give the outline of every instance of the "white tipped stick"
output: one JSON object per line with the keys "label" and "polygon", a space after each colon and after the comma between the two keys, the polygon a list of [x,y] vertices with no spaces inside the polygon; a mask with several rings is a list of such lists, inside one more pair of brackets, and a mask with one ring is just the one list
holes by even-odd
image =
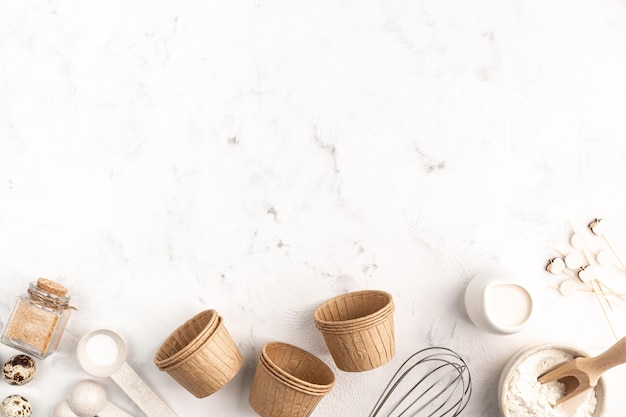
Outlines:
{"label": "white tipped stick", "polygon": [[606,308],[603,303],[601,297],[600,299],[600,294],[601,290],[597,289],[595,283],[596,285],[596,280],[592,280],[591,284],[594,290],[595,295],[602,310],[604,316],[609,326],[612,333],[616,340],[620,340],[619,339],[611,321],[606,310]]}
{"label": "white tipped stick", "polygon": [[594,219],[588,226],[592,232],[596,235],[601,237],[604,241],[609,249],[614,255],[618,261],[622,269],[622,270],[626,271],[626,267],[624,263],[619,256],[614,248],[611,244],[606,236],[606,226],[605,222],[601,219]]}

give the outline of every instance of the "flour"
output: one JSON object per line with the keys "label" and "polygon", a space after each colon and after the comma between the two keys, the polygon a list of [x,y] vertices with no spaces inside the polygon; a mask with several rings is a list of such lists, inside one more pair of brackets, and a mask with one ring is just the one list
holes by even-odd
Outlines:
{"label": "flour", "polygon": [[557,381],[541,385],[537,380],[538,376],[557,365],[573,359],[572,355],[556,349],[547,349],[534,354],[525,359],[514,373],[506,389],[506,400],[509,417],[592,417],[597,404],[597,400],[594,388],[565,402],[559,406],[551,406],[565,394],[565,385]]}

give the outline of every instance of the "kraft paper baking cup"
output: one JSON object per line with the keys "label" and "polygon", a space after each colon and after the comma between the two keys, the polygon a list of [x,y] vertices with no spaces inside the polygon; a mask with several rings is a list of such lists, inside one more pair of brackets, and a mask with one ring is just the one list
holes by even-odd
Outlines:
{"label": "kraft paper baking cup", "polygon": [[[243,360],[241,353],[224,325],[222,317],[218,316],[216,321],[209,320],[208,322],[212,331],[208,331],[204,328],[200,329],[199,323],[207,322],[207,318],[204,312],[199,314],[181,326],[170,336],[176,339],[177,343],[170,343],[166,340],[155,356],[155,363],[159,369],[167,373],[188,391],[196,397],[201,398],[211,395],[228,383],[238,372],[242,366]],[[184,347],[178,351],[184,353],[175,361],[163,366],[163,361],[156,358],[166,358],[172,346],[178,346],[185,340],[189,340],[188,346],[193,346],[188,349]],[[197,339],[194,335],[202,335]]]}
{"label": "kraft paper baking cup", "polygon": [[391,295],[383,291],[366,290],[346,294],[333,298],[316,309],[314,316],[316,326],[322,334],[335,363],[340,370],[351,372],[359,372],[374,369],[383,365],[390,361],[395,356],[395,342],[393,313],[395,309]]}
{"label": "kraft paper baking cup", "polygon": [[259,358],[249,397],[250,406],[262,417],[305,417],[311,414],[319,402],[333,388],[335,377],[331,369],[321,360],[304,350],[294,346],[279,342],[273,342],[265,345]]}
{"label": "kraft paper baking cup", "polygon": [[334,376],[331,370],[326,366],[320,366],[320,359],[304,350],[288,344],[280,342],[273,342],[265,345],[262,350],[259,356],[259,360],[264,363],[269,370],[277,374],[277,376],[287,381],[308,391],[313,391],[326,392],[332,387],[332,383],[322,383],[319,381],[334,381]]}
{"label": "kraft paper baking cup", "polygon": [[168,337],[156,353],[154,360],[158,367],[165,368],[173,365],[188,356],[196,350],[208,339],[218,326],[219,314],[214,310],[205,310],[188,320]]}
{"label": "kraft paper baking cup", "polygon": [[315,384],[309,384],[303,383],[296,378],[286,377],[284,373],[278,371],[270,364],[268,364],[266,360],[264,360],[262,356],[259,356],[259,365],[263,364],[265,372],[266,371],[276,378],[286,383],[291,385],[295,388],[311,394],[317,394],[324,395],[328,392],[328,388],[315,388]]}
{"label": "kraft paper baking cup", "polygon": [[356,325],[385,316],[388,312],[394,308],[392,296],[387,292],[376,290],[364,290],[345,294],[332,298],[321,305],[315,310],[314,317],[317,325],[323,327],[347,326]]}
{"label": "kraft paper baking cup", "polygon": [[352,320],[348,323],[345,323],[341,321],[326,323],[320,320],[316,320],[316,328],[330,332],[344,332],[352,330],[359,330],[381,322],[391,315],[392,315],[395,310],[394,305],[391,304],[378,312],[362,319]]}

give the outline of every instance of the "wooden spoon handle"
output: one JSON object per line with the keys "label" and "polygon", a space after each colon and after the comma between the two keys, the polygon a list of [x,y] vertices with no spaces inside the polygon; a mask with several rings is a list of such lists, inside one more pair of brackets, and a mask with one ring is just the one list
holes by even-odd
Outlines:
{"label": "wooden spoon handle", "polygon": [[626,363],[626,336],[617,342],[607,350],[598,356],[589,359],[588,364],[590,367],[590,378],[593,373],[593,379],[596,380],[607,370],[621,364]]}

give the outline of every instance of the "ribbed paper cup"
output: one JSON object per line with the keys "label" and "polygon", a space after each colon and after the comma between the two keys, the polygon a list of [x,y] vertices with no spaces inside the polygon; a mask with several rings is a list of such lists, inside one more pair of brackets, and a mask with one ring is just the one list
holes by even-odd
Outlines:
{"label": "ribbed paper cup", "polygon": [[[168,338],[159,349],[154,359],[155,364],[161,368],[165,368],[170,367],[181,361],[200,348],[215,331],[219,324],[219,316],[214,310],[209,310],[201,313],[181,326],[174,332]],[[202,326],[205,320],[208,320],[203,328]]]}
{"label": "ribbed paper cup", "polygon": [[[167,357],[170,348],[177,345],[166,340],[155,356],[155,363],[159,369],[167,373],[181,385],[197,398],[201,398],[211,395],[229,382],[237,373],[242,366],[243,360],[241,353],[224,325],[222,317],[218,316],[213,331],[208,331],[204,328],[200,330],[201,337],[197,339],[190,339],[189,343],[192,347],[188,349],[184,347],[177,352],[184,352],[179,359],[166,365],[156,359]],[[185,323],[174,332],[171,337],[178,333],[176,337],[177,343],[185,340],[179,337],[182,334],[190,337],[194,333],[188,329],[198,329],[194,319],[205,320],[204,311]]]}
{"label": "ribbed paper cup", "polygon": [[389,310],[393,310],[393,300],[391,295],[387,292],[376,290],[364,290],[345,294],[332,298],[321,305],[315,310],[314,317],[317,325],[323,327],[350,326],[357,325],[370,320],[375,320],[387,314]]}
{"label": "ribbed paper cup", "polygon": [[395,343],[393,313],[395,309],[391,295],[383,291],[366,290],[346,294],[333,298],[316,309],[314,316],[316,325],[322,334],[333,359],[339,369],[349,372],[359,372],[374,369],[383,365],[390,361],[395,354]]}
{"label": "ribbed paper cup", "polygon": [[331,370],[318,358],[306,351],[291,345],[280,342],[273,342],[265,345],[262,350],[259,358],[267,367],[267,368],[275,373],[282,379],[308,391],[312,391],[327,392],[332,386],[332,382],[322,383],[324,381],[334,381],[334,376]]}
{"label": "ribbed paper cup", "polygon": [[359,330],[378,323],[384,320],[396,310],[392,301],[390,303],[381,309],[374,313],[358,319],[353,319],[344,321],[340,320],[332,321],[326,321],[322,319],[316,319],[316,327],[321,330],[332,332],[344,332],[352,330]]}
{"label": "ribbed paper cup", "polygon": [[306,384],[296,378],[288,376],[284,373],[277,370],[273,365],[269,363],[261,356],[259,356],[259,366],[263,366],[268,373],[272,374],[276,378],[282,381],[287,384],[292,385],[295,389],[299,389],[308,393],[315,394],[319,394],[323,395],[328,392],[328,388],[315,388],[315,384]]}
{"label": "ribbed paper cup", "polygon": [[171,334],[160,347],[155,356],[154,361],[157,366],[161,368],[165,368],[173,365],[188,356],[196,350],[208,339],[218,326],[219,316],[215,310],[205,310],[188,320]]}
{"label": "ribbed paper cup", "polygon": [[332,388],[335,381],[335,377],[332,371],[325,363],[308,352],[294,346],[278,342],[273,342],[265,345],[262,352],[259,356],[257,367],[249,396],[250,406],[262,417],[305,417],[310,415],[319,402]]}

